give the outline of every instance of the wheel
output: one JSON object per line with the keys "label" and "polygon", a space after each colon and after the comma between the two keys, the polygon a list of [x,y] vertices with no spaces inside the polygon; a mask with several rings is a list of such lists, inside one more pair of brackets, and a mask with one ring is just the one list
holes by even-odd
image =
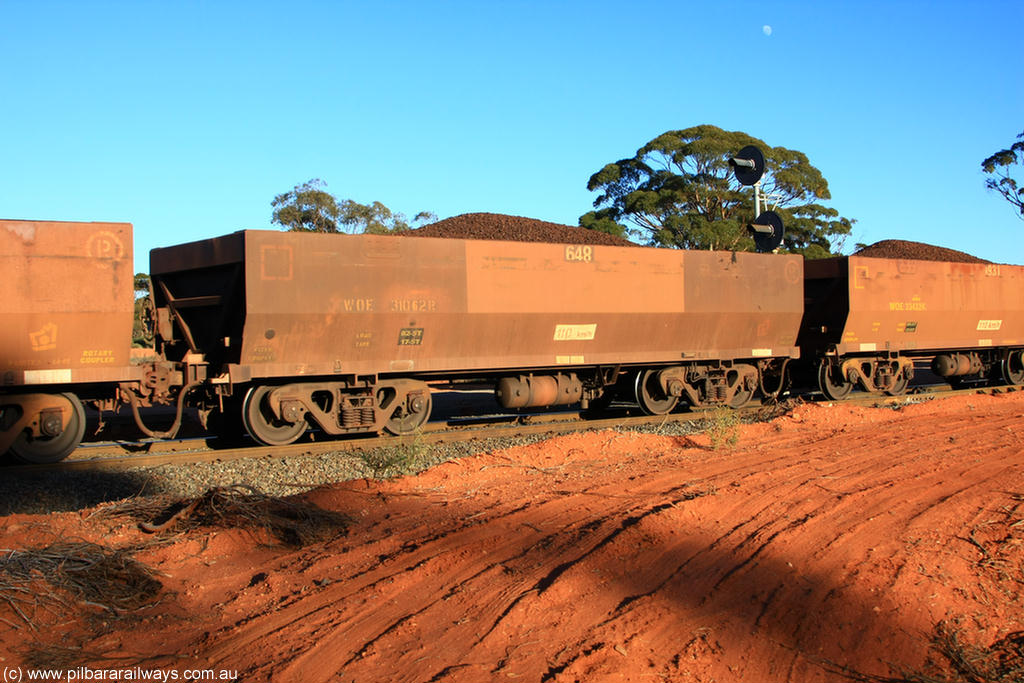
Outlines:
{"label": "wheel", "polygon": [[733,408],[739,408],[747,404],[752,398],[755,391],[751,389],[739,388],[736,392],[733,397],[728,403],[729,406]]}
{"label": "wheel", "polygon": [[1024,384],[1024,351],[1019,350],[1008,352],[1000,364],[1001,376],[1005,383],[1011,385],[1020,385]]}
{"label": "wheel", "polygon": [[395,435],[407,435],[413,433],[425,424],[429,417],[432,407],[432,399],[429,390],[422,390],[409,394],[405,400],[395,407],[389,419],[385,422],[384,429],[388,432]]}
{"label": "wheel", "polygon": [[307,430],[307,424],[304,419],[294,423],[286,422],[273,415],[267,402],[266,397],[274,387],[268,386],[258,386],[250,389],[245,396],[242,407],[242,420],[248,434],[259,443],[270,446],[283,446],[294,442]]}
{"label": "wheel", "polygon": [[893,385],[888,389],[883,392],[890,396],[901,396],[907,391],[910,381],[905,372],[900,372],[899,376],[895,378]]}
{"label": "wheel", "polygon": [[833,400],[841,400],[850,394],[853,388],[853,383],[841,376],[839,369],[827,360],[823,360],[819,366],[818,379],[819,387],[826,396]]}
{"label": "wheel", "polygon": [[9,451],[16,458],[26,463],[45,464],[61,461],[77,448],[81,441],[85,430],[85,416],[83,406],[77,397],[71,393],[61,393],[60,397],[67,401],[70,412],[70,419],[60,434],[54,437],[31,437],[28,432],[22,432],[10,446]]}
{"label": "wheel", "polygon": [[677,405],[679,397],[666,395],[658,382],[658,370],[648,370],[639,372],[636,377],[634,390],[636,399],[642,410],[649,415],[663,415],[668,413]]}

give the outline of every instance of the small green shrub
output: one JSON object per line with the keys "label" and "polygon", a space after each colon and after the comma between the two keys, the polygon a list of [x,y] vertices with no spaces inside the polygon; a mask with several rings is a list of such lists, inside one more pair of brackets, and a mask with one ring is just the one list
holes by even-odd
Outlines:
{"label": "small green shrub", "polygon": [[713,450],[718,450],[724,448],[735,448],[739,441],[741,420],[739,414],[733,409],[722,407],[712,411],[709,417],[707,431],[710,438],[710,445]]}
{"label": "small green shrub", "polygon": [[415,473],[421,469],[420,465],[426,454],[426,446],[418,440],[411,443],[406,443],[375,449],[361,453],[359,457],[370,472],[370,476],[376,479],[386,479]]}

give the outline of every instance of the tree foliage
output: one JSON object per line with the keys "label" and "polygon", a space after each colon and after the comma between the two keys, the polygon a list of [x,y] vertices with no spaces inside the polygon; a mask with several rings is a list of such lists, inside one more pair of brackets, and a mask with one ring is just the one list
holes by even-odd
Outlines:
{"label": "tree foliage", "polygon": [[339,221],[341,210],[335,197],[325,190],[326,183],[318,179],[312,179],[304,183],[296,186],[290,191],[276,196],[271,203],[273,208],[272,221],[291,231],[318,232],[330,233],[339,231]]}
{"label": "tree foliage", "polygon": [[132,338],[133,346],[152,348],[154,344],[154,308],[151,290],[151,281],[149,275],[145,273],[136,273],[134,277],[134,308]]}
{"label": "tree foliage", "polygon": [[417,224],[435,221],[437,216],[429,212],[419,212],[410,223],[403,214],[391,211],[388,207],[377,201],[366,205],[350,200],[339,200],[324,189],[327,185],[322,180],[313,179],[296,186],[290,191],[276,196],[271,203],[273,208],[272,221],[291,231],[334,233],[369,233],[380,234],[408,230]]}
{"label": "tree foliage", "polygon": [[594,202],[595,210],[580,217],[580,226],[621,235],[635,235],[651,245],[691,249],[721,249],[751,251],[755,248],[747,229],[754,216],[752,189],[739,185],[727,161],[746,145],[757,145],[764,153],[767,169],[761,182],[763,190],[769,197],[769,206],[782,217],[785,227],[784,250],[814,258],[826,256],[832,251],[833,241],[850,232],[853,221],[840,216],[837,211],[820,203],[831,198],[826,180],[802,152],[771,146],[745,133],[725,131],[710,124],[663,133],[639,149],[634,157],[609,164],[590,177],[587,189],[601,193]]}
{"label": "tree foliage", "polygon": [[1019,183],[1010,173],[1019,172],[1024,166],[1024,131],[1017,138],[1016,142],[1008,148],[999,151],[985,159],[981,164],[984,172],[989,176],[985,182],[987,188],[996,192],[1014,206],[1019,218],[1024,219],[1024,183]]}
{"label": "tree foliage", "polygon": [[349,231],[358,233],[379,234],[408,230],[417,225],[436,221],[437,217],[433,213],[424,211],[417,214],[411,223],[406,220],[404,214],[393,212],[377,200],[367,206],[350,200],[344,200],[340,202],[341,210],[340,223],[348,227]]}

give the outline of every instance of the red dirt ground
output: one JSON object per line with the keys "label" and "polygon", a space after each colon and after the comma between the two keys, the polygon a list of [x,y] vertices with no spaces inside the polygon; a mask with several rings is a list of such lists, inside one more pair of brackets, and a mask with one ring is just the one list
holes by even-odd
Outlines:
{"label": "red dirt ground", "polygon": [[[129,626],[81,619],[32,632],[0,603],[4,666],[19,665],[29,643],[95,634],[85,648],[107,657],[88,666],[238,669],[241,681],[558,681],[840,681],[839,667],[871,675],[896,675],[942,661],[928,646],[937,623],[954,626],[964,642],[986,646],[1024,626],[1024,392],[918,403],[897,410],[807,404],[769,423],[741,427],[736,448],[712,450],[707,435],[685,438],[607,431],[554,438],[546,442],[462,459],[414,476],[385,482],[355,481],[318,489],[304,498],[356,519],[346,536],[295,551],[259,545],[245,530],[194,530],[138,553],[137,559],[160,572],[166,596]],[[127,520],[102,522],[83,513],[0,519],[0,547],[15,548],[70,536],[115,546],[148,540]]]}

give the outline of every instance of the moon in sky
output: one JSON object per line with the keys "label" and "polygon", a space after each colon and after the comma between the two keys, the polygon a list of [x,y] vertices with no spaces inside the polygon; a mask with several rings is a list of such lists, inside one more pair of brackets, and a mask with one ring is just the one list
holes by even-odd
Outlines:
{"label": "moon in sky", "polygon": [[772,34],[772,27],[769,25],[764,25],[762,28],[764,35],[769,36]]}

